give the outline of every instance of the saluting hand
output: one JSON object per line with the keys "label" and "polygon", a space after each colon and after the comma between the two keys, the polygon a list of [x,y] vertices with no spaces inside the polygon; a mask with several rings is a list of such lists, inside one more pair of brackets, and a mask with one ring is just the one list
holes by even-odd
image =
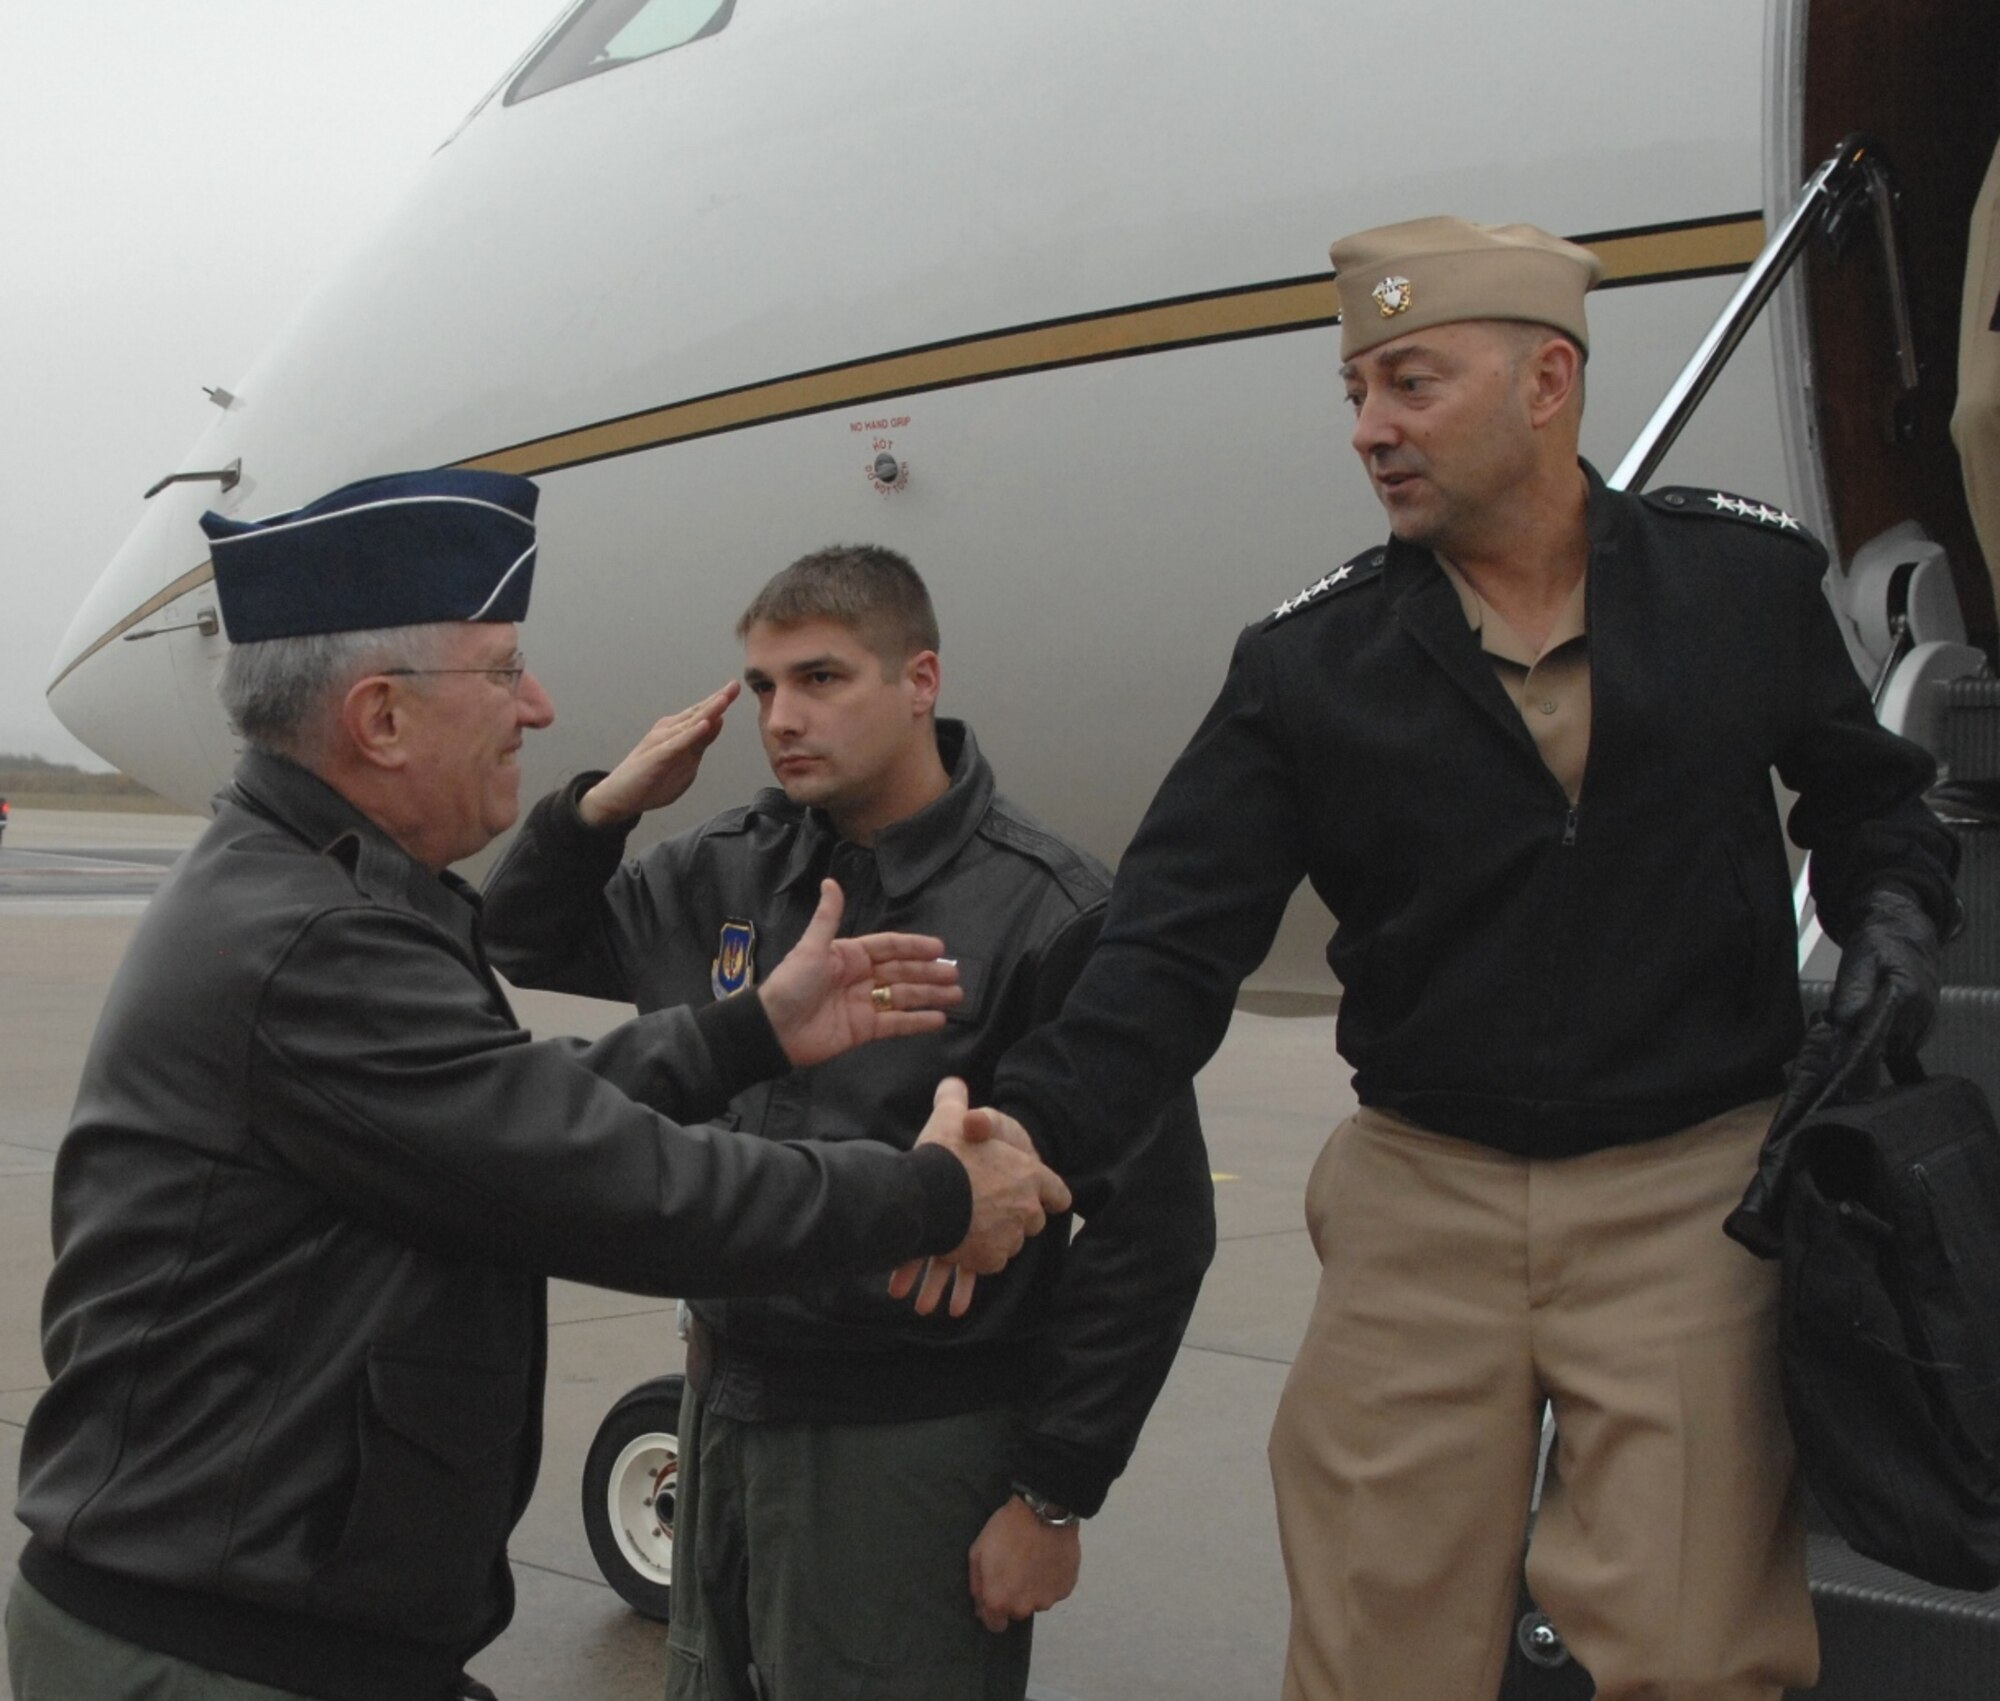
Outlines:
{"label": "saluting hand", "polygon": [[741,692],[741,682],[732,680],[719,690],[686,709],[659,719],[621,763],[580,797],[577,810],[588,825],[599,826],[630,819],[678,800],[695,781],[704,753],[720,731],[726,711]]}

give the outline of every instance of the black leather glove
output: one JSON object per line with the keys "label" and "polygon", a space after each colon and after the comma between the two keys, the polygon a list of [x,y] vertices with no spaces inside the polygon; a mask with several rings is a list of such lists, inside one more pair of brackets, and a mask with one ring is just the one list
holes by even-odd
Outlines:
{"label": "black leather glove", "polygon": [[1810,1024],[1798,1055],[1789,1072],[1787,1085],[1761,1149],[1757,1169],[1738,1207],[1725,1219],[1724,1232],[1761,1258],[1776,1258],[1782,1250],[1784,1205],[1796,1129],[1820,1103],[1837,1077],[1841,1038],[1823,1013]]}
{"label": "black leather glove", "polygon": [[1886,1057],[1897,1080],[1920,1077],[1914,1058],[1933,1021],[1939,997],[1939,943],[1933,922],[1913,897],[1894,887],[1874,892],[1867,911],[1845,945],[1829,1008],[1810,1024],[1761,1151],[1757,1170],[1740,1204],[1725,1221],[1724,1232],[1760,1257],[1774,1258],[1782,1251],[1784,1209],[1798,1127],[1820,1108],[1867,1098],[1880,1089],[1879,1066]]}
{"label": "black leather glove", "polygon": [[1920,903],[1901,888],[1885,887],[1873,892],[1863,917],[1845,943],[1827,1015],[1846,1043],[1836,1062],[1843,1065],[1854,1054],[1869,1068],[1887,1051],[1907,1058],[1915,1055],[1929,1031],[1937,1009],[1940,987],[1939,942],[1935,925]]}

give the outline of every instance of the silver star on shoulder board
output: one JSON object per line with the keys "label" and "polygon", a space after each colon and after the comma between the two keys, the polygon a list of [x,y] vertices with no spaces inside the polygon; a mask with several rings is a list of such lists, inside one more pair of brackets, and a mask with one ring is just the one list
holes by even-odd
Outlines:
{"label": "silver star on shoulder board", "polygon": [[1782,530],[1802,530],[1801,522],[1787,512],[1781,511],[1775,511],[1775,522]]}
{"label": "silver star on shoulder board", "polygon": [[1730,497],[1718,491],[1707,499],[1720,511],[1726,512],[1732,510],[1736,505]]}

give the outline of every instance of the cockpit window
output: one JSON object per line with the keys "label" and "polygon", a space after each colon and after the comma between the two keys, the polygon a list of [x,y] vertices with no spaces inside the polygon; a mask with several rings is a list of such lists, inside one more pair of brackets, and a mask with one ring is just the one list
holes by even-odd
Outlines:
{"label": "cockpit window", "polygon": [[586,0],[518,77],[505,98],[511,104],[588,77],[677,48],[722,30],[729,23],[736,0]]}

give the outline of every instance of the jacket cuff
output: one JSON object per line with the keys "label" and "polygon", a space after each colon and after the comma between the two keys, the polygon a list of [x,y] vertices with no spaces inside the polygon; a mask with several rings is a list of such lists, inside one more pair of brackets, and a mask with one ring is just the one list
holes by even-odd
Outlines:
{"label": "jacket cuff", "polygon": [[1062,1174],[1064,1168],[1056,1159],[1065,1150],[1062,1138],[1064,1132],[1059,1117],[1046,1105],[1028,1096],[1010,1092],[996,1084],[993,1094],[987,1102],[995,1109],[1014,1118],[1023,1127],[1042,1162]]}
{"label": "jacket cuff", "polygon": [[932,1256],[953,1250],[964,1240],[971,1227],[973,1202],[970,1179],[964,1165],[946,1148],[935,1144],[918,1146],[906,1155],[920,1190],[922,1237],[915,1256]]}
{"label": "jacket cuff", "polygon": [[1966,920],[1963,902],[1954,888],[1948,892],[1949,908],[1942,916],[1926,902],[1924,894],[1912,882],[1892,877],[1877,881],[1870,887],[1867,901],[1862,905],[1861,914],[1864,918],[1876,894],[1893,893],[1903,896],[1925,913],[1933,923],[1940,945],[1956,938],[1964,931]]}
{"label": "jacket cuff", "polygon": [[1046,1434],[1030,1432],[1019,1438],[1012,1455],[1011,1480],[1031,1489],[1085,1518],[1097,1515],[1121,1466],[1107,1463],[1102,1453]]}
{"label": "jacket cuff", "polygon": [[751,1086],[789,1073],[792,1068],[761,1000],[752,990],[694,1007],[695,1024],[710,1053],[723,1085],[724,1096],[732,1098]]}
{"label": "jacket cuff", "polygon": [[566,836],[596,844],[614,841],[621,847],[638,823],[638,817],[596,825],[586,822],[579,811],[582,795],[607,776],[609,770],[586,770],[565,781],[552,796],[551,822]]}

